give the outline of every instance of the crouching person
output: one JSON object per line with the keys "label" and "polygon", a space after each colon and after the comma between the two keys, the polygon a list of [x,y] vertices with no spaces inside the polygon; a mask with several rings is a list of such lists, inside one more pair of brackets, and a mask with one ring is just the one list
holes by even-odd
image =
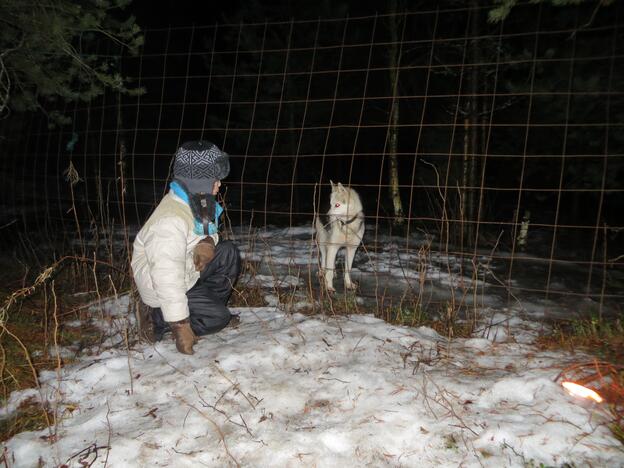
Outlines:
{"label": "crouching person", "polygon": [[165,333],[171,329],[178,351],[185,354],[193,354],[193,346],[199,336],[217,332],[225,327],[232,319],[227,303],[240,271],[240,255],[237,247],[230,240],[219,241],[218,222],[223,209],[215,200],[222,180],[229,174],[229,156],[212,143],[205,141],[186,142],[176,152],[170,189],[136,236],[131,264],[136,286],[144,304],[139,315],[139,331],[144,339],[160,341]]}

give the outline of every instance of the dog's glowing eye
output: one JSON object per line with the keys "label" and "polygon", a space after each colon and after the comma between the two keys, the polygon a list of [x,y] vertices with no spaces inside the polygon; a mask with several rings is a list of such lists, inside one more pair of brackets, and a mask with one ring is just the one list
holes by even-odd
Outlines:
{"label": "dog's glowing eye", "polygon": [[340,203],[336,203],[335,206],[336,208],[340,207]]}

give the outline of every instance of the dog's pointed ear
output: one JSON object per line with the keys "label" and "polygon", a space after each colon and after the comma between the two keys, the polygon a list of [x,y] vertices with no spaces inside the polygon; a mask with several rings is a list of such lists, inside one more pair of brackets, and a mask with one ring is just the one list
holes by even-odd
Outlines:
{"label": "dog's pointed ear", "polygon": [[340,190],[344,190],[344,185],[343,187],[342,183],[339,182],[337,185],[337,186]]}
{"label": "dog's pointed ear", "polygon": [[334,184],[332,180],[330,178],[330,185],[333,192],[334,189]]}

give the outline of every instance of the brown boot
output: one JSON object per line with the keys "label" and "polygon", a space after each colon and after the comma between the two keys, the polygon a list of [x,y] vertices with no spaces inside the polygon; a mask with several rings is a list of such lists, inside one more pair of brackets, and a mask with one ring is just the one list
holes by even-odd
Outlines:
{"label": "brown boot", "polygon": [[189,318],[175,322],[168,322],[175,340],[177,350],[181,353],[190,355],[194,354],[193,345],[197,342],[197,338],[191,328]]}

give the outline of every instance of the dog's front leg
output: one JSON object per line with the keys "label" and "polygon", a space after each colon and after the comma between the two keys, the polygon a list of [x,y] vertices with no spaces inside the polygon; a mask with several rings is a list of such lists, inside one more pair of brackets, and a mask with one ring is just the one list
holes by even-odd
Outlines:
{"label": "dog's front leg", "polygon": [[324,271],[325,277],[325,283],[326,287],[329,292],[336,292],[333,286],[333,282],[335,267],[335,263],[337,252],[340,246],[333,244],[327,244],[325,251],[325,267]]}
{"label": "dog's front leg", "polygon": [[357,246],[348,245],[350,246],[346,246],[345,266],[344,281],[345,289],[357,289],[357,284],[352,281],[350,275],[351,270],[357,248]]}
{"label": "dog's front leg", "polygon": [[319,243],[318,245],[319,259],[320,264],[319,267],[319,276],[323,276],[322,275],[326,267],[326,245],[324,244]]}

